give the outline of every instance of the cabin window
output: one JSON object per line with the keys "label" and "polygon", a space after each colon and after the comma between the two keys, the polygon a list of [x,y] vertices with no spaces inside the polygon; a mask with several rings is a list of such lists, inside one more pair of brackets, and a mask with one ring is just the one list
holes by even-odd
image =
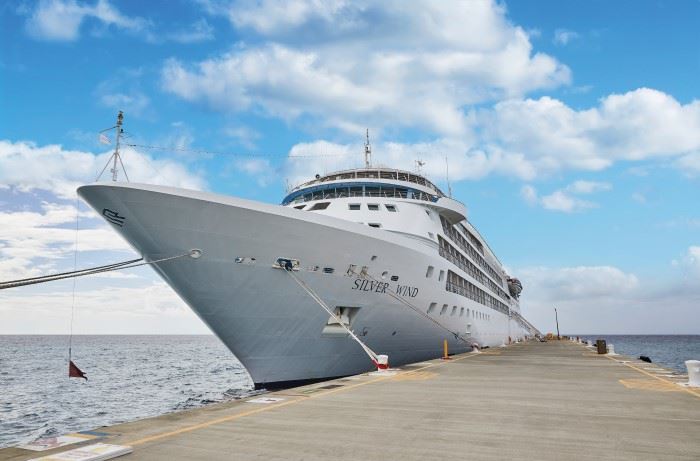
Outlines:
{"label": "cabin window", "polygon": [[446,314],[445,313],[446,311],[448,306],[449,305],[445,304],[442,307],[441,312],[440,310],[440,315]]}
{"label": "cabin window", "polygon": [[348,205],[349,210],[360,210],[361,207],[360,204],[357,204],[353,203]]}
{"label": "cabin window", "polygon": [[434,269],[434,267],[432,266],[428,266],[426,274],[426,278],[428,278],[432,277]]}
{"label": "cabin window", "polygon": [[460,310],[460,317],[464,315],[465,308],[463,307],[461,307]]}
{"label": "cabin window", "polygon": [[427,313],[431,313],[435,310],[436,306],[436,304],[435,302],[431,302],[429,306],[427,312]]}
{"label": "cabin window", "polygon": [[330,204],[330,202],[321,202],[314,204],[309,210],[309,211],[322,210],[327,209]]}
{"label": "cabin window", "polygon": [[379,209],[379,205],[377,204],[368,204],[368,209],[371,211],[378,211]]}
{"label": "cabin window", "polygon": [[397,210],[395,205],[385,205],[386,209],[390,212],[396,212]]}
{"label": "cabin window", "polygon": [[452,310],[450,315],[453,316],[456,314],[457,310],[457,306],[453,306]]}
{"label": "cabin window", "polygon": [[384,271],[383,273],[382,271],[381,278],[385,280],[388,275],[388,271]]}
{"label": "cabin window", "polygon": [[329,267],[325,267],[324,269],[323,267],[323,272],[327,274],[333,274],[334,272],[334,268]]}
{"label": "cabin window", "polygon": [[399,280],[399,276],[395,275],[391,276],[391,281],[395,281],[394,282]]}
{"label": "cabin window", "polygon": [[295,209],[302,210],[304,209],[306,205],[305,204],[303,205],[299,205],[294,207]]}
{"label": "cabin window", "polygon": [[371,227],[377,228],[381,228],[381,224],[379,223],[369,223],[367,224]]}
{"label": "cabin window", "polygon": [[443,281],[444,279],[445,272],[444,270],[440,270],[439,275],[438,281]]}

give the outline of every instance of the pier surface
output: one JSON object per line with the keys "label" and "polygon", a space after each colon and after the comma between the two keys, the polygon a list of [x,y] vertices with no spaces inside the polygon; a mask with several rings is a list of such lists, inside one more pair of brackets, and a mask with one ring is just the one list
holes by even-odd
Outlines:
{"label": "pier surface", "polygon": [[[405,366],[391,374],[367,374],[256,396],[245,399],[98,429],[104,435],[93,442],[133,446],[133,453],[118,460],[358,460],[509,459],[700,460],[700,390],[678,385],[688,379],[660,367],[621,356],[602,356],[581,345],[567,341],[554,341],[546,343],[529,342],[467,355]],[[25,460],[75,448],[78,444],[44,452],[33,452],[18,448],[0,449],[0,460]]]}

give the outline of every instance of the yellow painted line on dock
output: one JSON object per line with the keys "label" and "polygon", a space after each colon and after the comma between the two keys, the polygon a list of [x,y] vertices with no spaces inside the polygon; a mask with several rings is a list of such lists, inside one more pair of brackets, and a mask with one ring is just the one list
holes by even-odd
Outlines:
{"label": "yellow painted line on dock", "polygon": [[665,379],[653,374],[648,372],[641,368],[636,367],[627,363],[623,363],[616,359],[609,356],[605,355],[605,357],[613,361],[621,364],[639,372],[645,375],[660,381],[664,383],[676,386],[680,389],[696,397],[700,398],[700,394],[694,390],[690,388],[685,387],[676,382]]}
{"label": "yellow painted line on dock", "polygon": [[411,370],[404,371],[395,375],[380,376],[378,378],[326,391],[279,403],[266,405],[256,409],[235,414],[171,431],[153,435],[129,442],[123,442],[123,444],[134,446],[206,428],[215,425],[283,407],[286,406],[335,393],[349,390],[362,386],[379,382],[389,380],[419,372],[426,369],[441,366],[474,357],[477,357],[485,354],[471,354],[460,357],[454,357],[449,360],[435,362],[422,367]]}

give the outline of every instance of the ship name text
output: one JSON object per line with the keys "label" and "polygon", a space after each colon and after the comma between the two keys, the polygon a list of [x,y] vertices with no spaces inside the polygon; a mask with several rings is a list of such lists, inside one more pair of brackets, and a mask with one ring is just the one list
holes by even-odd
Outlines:
{"label": "ship name text", "polygon": [[[386,294],[389,289],[390,284],[387,282],[383,282],[365,279],[361,279],[357,278],[354,282],[353,290]],[[418,295],[418,288],[405,285],[397,284],[395,289],[393,290],[397,295],[414,298]]]}

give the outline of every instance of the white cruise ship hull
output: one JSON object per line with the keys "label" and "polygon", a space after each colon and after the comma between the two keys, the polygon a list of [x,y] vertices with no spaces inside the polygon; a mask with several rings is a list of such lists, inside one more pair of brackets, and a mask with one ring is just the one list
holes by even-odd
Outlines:
{"label": "white cruise ship hull", "polygon": [[[470,341],[483,346],[495,346],[524,337],[528,332],[508,316],[445,289],[445,280],[426,276],[426,268],[458,270],[438,254],[437,247],[401,235],[332,217],[284,207],[194,191],[139,184],[104,183],[80,187],[79,194],[123,236],[148,261],[200,249],[201,258],[181,258],[152,266],[245,366],[257,386],[271,386],[296,381],[330,378],[365,372],[375,367],[366,354],[347,334],[326,328],[330,316],[283,270],[272,266],[281,257],[299,260],[301,270],[294,273],[305,282],[330,306],[352,307],[351,329],[376,353],[389,355],[390,364],[395,365],[440,357],[443,352],[443,340],[447,340],[451,354],[471,350]],[[350,266],[366,267],[369,275],[387,287],[346,273]],[[403,290],[405,299],[425,314],[419,314],[387,294],[386,290]],[[431,315],[442,327],[424,317],[431,302],[439,307]],[[488,312],[488,320],[464,314],[465,310]],[[460,332],[461,340],[448,332]],[[333,274],[324,272],[324,268],[333,269]],[[440,313],[445,303],[449,308]]]}

